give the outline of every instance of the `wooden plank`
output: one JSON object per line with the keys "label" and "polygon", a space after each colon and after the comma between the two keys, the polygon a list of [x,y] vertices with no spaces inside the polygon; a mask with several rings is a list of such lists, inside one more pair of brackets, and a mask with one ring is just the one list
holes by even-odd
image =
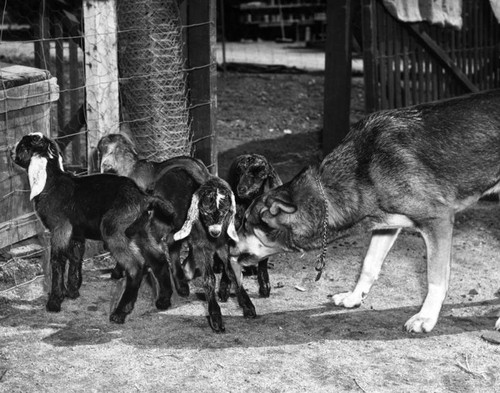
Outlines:
{"label": "wooden plank", "polygon": [[374,6],[374,0],[362,0],[362,24],[363,46],[363,61],[364,75],[365,97],[365,112],[370,113],[377,109],[377,87],[375,59],[376,53],[376,47],[374,38],[376,35],[376,28]]}
{"label": "wooden plank", "polygon": [[215,117],[216,101],[216,64],[215,60],[216,34],[216,0],[188,0],[186,12],[187,24],[186,34],[187,44],[188,67],[189,71],[188,78],[189,90],[191,127],[192,127],[194,155],[205,163],[214,174],[218,173]]}
{"label": "wooden plank", "polygon": [[377,12],[377,32],[378,54],[379,68],[380,74],[379,78],[380,88],[380,105],[379,109],[386,109],[390,107],[389,104],[387,90],[388,83],[387,76],[388,73],[387,68],[387,63],[386,59],[387,49],[385,43],[384,35],[386,34],[386,20],[387,16],[384,9],[380,3],[378,3]]}
{"label": "wooden plank", "polygon": [[351,45],[352,41],[351,36],[351,0],[327,1],[327,17],[325,55],[324,105],[323,143],[322,147],[323,153],[327,154],[344,139],[350,128],[350,113],[351,79],[352,68]]}
{"label": "wooden plank", "polygon": [[444,68],[448,70],[462,86],[471,92],[477,92],[479,90],[460,69],[452,60],[444,50],[431,38],[427,32],[418,30],[418,28],[411,24],[407,24],[409,30],[420,40],[427,51],[434,56],[436,56],[437,60],[442,64]]}
{"label": "wooden plank", "polygon": [[35,213],[31,212],[13,219],[6,222],[0,223],[0,249],[5,247],[43,232],[44,228],[42,224]]}
{"label": "wooden plank", "polygon": [[56,78],[51,78],[47,80],[28,84],[4,90],[0,90],[0,114],[22,109],[28,107],[35,106],[56,101],[59,97],[59,90]]}
{"label": "wooden plank", "polygon": [[88,169],[90,173],[97,170],[97,164],[93,158],[99,139],[108,133],[119,133],[119,103],[118,80],[117,35],[116,0],[103,1],[97,0],[84,0],[83,7],[83,24],[85,28],[84,36],[85,46],[86,104],[86,112],[88,136],[87,143]]}

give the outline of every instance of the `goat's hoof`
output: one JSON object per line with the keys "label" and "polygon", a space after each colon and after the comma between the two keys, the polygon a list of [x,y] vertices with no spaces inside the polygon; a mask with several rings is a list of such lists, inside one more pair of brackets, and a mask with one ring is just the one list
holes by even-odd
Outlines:
{"label": "goat's hoof", "polygon": [[208,317],[207,315],[208,322],[210,326],[215,333],[221,333],[225,332],[225,329],[223,321],[221,315],[209,315]]}
{"label": "goat's hoof", "polygon": [[177,292],[179,296],[184,297],[188,297],[190,293],[189,285],[186,283],[180,283],[178,289],[177,287]]}
{"label": "goat's hoof", "polygon": [[61,305],[62,301],[60,299],[56,298],[49,298],[49,299],[46,305],[46,310],[50,312],[60,312],[61,310]]}
{"label": "goat's hoof", "polygon": [[111,279],[117,280],[123,277],[124,273],[124,271],[122,267],[118,265],[116,265],[111,272]]}
{"label": "goat's hoof", "polygon": [[230,291],[228,287],[224,288],[220,288],[218,293],[219,299],[222,302],[227,302],[230,296]]}
{"label": "goat's hoof", "polygon": [[250,319],[250,318],[252,319],[257,317],[256,311],[254,307],[244,307],[243,310],[243,314],[244,318]]}
{"label": "goat's hoof", "polygon": [[171,302],[170,299],[160,298],[155,302],[155,304],[157,309],[161,310],[165,310],[169,308],[171,306]]}
{"label": "goat's hoof", "polygon": [[126,321],[125,320],[127,314],[123,312],[114,311],[110,316],[110,322],[118,324],[122,324]]}
{"label": "goat's hoof", "polygon": [[70,299],[77,299],[80,295],[79,290],[67,290],[65,295]]}
{"label": "goat's hoof", "polygon": [[260,297],[266,298],[270,297],[271,288],[270,285],[264,285],[266,286],[261,286],[259,289],[259,293]]}

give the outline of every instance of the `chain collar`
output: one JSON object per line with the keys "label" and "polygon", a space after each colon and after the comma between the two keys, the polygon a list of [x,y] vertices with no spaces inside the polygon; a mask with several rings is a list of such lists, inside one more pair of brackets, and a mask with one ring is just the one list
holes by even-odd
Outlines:
{"label": "chain collar", "polygon": [[322,235],[322,248],[321,253],[318,258],[315,269],[318,273],[316,277],[315,281],[317,281],[321,278],[322,272],[324,268],[326,263],[325,261],[327,249],[328,224],[328,214],[329,210],[328,205],[328,200],[327,200],[324,188],[321,182],[319,172],[316,178],[316,182],[317,182],[324,205],[325,211],[323,222]]}

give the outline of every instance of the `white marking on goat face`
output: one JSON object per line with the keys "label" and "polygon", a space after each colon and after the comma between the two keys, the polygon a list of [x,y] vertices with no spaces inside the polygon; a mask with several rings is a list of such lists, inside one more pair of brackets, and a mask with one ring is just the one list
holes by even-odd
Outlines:
{"label": "white marking on goat face", "polygon": [[209,233],[212,237],[216,238],[220,236],[222,232],[222,225],[220,224],[213,224],[215,225],[210,225],[208,228]]}
{"label": "white marking on goat face", "polygon": [[226,196],[217,189],[216,198],[216,208],[218,209],[220,208],[220,204],[223,199],[225,199]]}

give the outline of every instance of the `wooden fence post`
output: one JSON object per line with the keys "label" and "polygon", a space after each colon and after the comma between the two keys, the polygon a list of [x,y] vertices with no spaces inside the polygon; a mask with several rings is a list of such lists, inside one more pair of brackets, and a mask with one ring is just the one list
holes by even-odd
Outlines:
{"label": "wooden fence post", "polygon": [[216,65],[215,61],[216,29],[216,0],[187,0],[187,18],[186,25],[187,51],[189,75],[188,79],[190,95],[190,114],[193,137],[193,148],[195,157],[201,159],[210,169],[212,173],[217,174],[217,157],[215,120],[216,98]]}
{"label": "wooden fence post", "polygon": [[96,169],[95,152],[99,139],[106,134],[119,132],[119,100],[117,46],[117,31],[116,0],[83,0],[83,6],[85,53],[86,97],[86,113],[88,134],[87,141],[88,171],[92,172]]}
{"label": "wooden fence post", "polygon": [[327,38],[325,50],[324,112],[323,143],[323,155],[327,154],[342,141],[349,130],[350,124],[350,109],[352,58],[351,51],[351,28],[352,0],[336,0],[327,2]]}

